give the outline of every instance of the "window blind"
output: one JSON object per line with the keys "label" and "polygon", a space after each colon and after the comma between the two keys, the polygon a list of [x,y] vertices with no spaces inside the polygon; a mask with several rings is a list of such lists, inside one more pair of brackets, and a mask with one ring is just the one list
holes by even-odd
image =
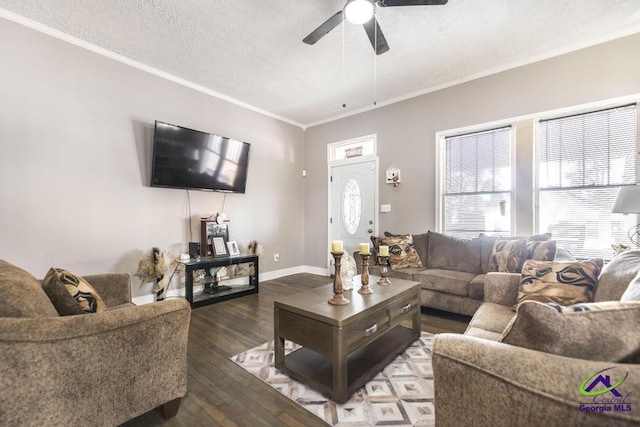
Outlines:
{"label": "window blind", "polygon": [[611,214],[611,208],[620,185],[635,185],[637,172],[636,105],[622,107],[541,121],[539,125],[538,156],[538,215],[539,231],[550,232],[560,246],[569,250],[578,258],[589,258],[593,257],[612,258],[611,243],[628,243],[627,230],[638,222],[638,215]]}
{"label": "window blind", "polygon": [[444,144],[445,151],[443,177],[444,184],[443,201],[443,230],[446,234],[462,238],[477,237],[479,233],[507,235],[511,233],[511,127],[503,127],[475,133],[446,137]]}

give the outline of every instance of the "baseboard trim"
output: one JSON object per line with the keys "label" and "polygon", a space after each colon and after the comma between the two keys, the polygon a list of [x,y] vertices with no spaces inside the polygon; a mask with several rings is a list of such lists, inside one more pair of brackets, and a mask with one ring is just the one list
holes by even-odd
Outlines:
{"label": "baseboard trim", "polygon": [[[308,273],[323,276],[329,276],[327,268],[304,265],[300,266],[260,273],[259,280],[260,282],[277,279],[283,277],[295,274]],[[132,302],[137,305],[143,305],[155,302],[155,294],[149,294],[136,296],[132,298]],[[184,288],[172,289],[167,292],[167,298],[184,297]]]}

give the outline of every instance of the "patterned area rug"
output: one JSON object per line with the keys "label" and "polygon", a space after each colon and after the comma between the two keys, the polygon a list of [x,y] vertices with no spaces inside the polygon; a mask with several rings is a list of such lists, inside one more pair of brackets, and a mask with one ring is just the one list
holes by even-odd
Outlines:
{"label": "patterned area rug", "polygon": [[[432,334],[422,332],[421,337],[358,391],[344,404],[337,404],[317,392],[290,378],[274,368],[274,346],[272,341],[232,357],[232,361],[273,387],[332,426],[383,426],[387,425],[400,426],[433,426],[435,422],[433,399],[433,378],[431,364]],[[285,345],[285,355],[300,347],[296,344],[286,340]]]}

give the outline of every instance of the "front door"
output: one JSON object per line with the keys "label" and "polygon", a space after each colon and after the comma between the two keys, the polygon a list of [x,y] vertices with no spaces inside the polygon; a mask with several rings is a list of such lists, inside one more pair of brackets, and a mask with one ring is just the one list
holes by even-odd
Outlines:
{"label": "front door", "polygon": [[375,214],[376,198],[375,189],[377,165],[375,159],[362,162],[353,163],[336,166],[330,168],[331,178],[330,193],[331,207],[330,227],[331,231],[330,240],[342,240],[344,244],[344,251],[351,254],[359,248],[359,243],[371,242],[370,237],[376,233]]}

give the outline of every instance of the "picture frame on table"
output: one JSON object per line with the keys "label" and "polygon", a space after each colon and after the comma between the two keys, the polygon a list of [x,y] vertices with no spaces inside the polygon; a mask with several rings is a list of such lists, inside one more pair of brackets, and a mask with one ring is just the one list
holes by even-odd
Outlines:
{"label": "picture frame on table", "polygon": [[212,237],[212,241],[213,257],[219,257],[228,256],[229,254],[227,248],[226,239],[222,236]]}
{"label": "picture frame on table", "polygon": [[239,248],[237,243],[235,240],[231,240],[227,242],[227,246],[228,250],[230,256],[236,256],[240,254]]}

